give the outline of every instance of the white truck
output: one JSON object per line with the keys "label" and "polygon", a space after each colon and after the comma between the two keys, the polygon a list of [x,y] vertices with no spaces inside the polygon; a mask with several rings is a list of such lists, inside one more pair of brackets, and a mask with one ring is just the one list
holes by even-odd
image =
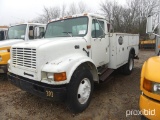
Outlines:
{"label": "white truck", "polygon": [[53,20],[49,23],[48,23],[44,39],[13,45],[11,49],[11,58],[8,62],[8,71],[9,69],[8,77],[10,82],[23,90],[27,91],[35,95],[45,98],[50,99],[54,99],[58,98],[66,101],[67,105],[72,112],[77,113],[81,112],[87,108],[90,102],[93,91],[94,86],[94,82],[99,83],[105,81],[115,69],[121,68],[125,74],[129,74],[132,72],[134,64],[134,58],[138,58],[138,54],[139,34],[114,33],[110,33],[111,25],[103,16],[89,13],[91,14],[83,14],[66,17]]}
{"label": "white truck", "polygon": [[0,47],[7,47],[12,45],[16,43],[22,42],[35,39],[39,38],[43,38],[42,37],[44,34],[46,28],[46,24],[34,23],[23,23],[19,24],[13,25],[9,27],[8,32],[7,39],[4,41],[0,41]]}
{"label": "white truck", "polygon": [[20,24],[14,25],[10,27],[9,26],[8,32],[7,39],[2,41],[0,41],[0,74],[7,73],[7,65],[8,61],[10,58],[10,49],[11,45],[18,43],[20,43],[26,41],[30,41],[38,38],[42,38],[44,34],[46,27],[46,25],[45,24],[35,23],[22,23],[24,24]]}

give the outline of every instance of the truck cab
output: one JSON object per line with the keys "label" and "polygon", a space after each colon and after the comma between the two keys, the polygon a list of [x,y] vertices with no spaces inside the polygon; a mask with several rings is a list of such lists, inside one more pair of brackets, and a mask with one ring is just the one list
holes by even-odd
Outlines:
{"label": "truck cab", "polygon": [[20,24],[14,25],[10,27],[9,27],[8,31],[7,38],[6,40],[0,41],[0,74],[3,73],[7,73],[7,63],[10,58],[10,49],[11,45],[18,43],[24,42],[26,41],[30,41],[36,39],[42,38],[44,34],[46,26],[45,24],[33,23],[23,23],[25,24]]}
{"label": "truck cab", "polygon": [[8,62],[8,71],[9,81],[16,86],[35,95],[48,99],[56,99],[65,100],[69,109],[73,112],[77,113],[81,112],[87,108],[91,100],[92,92],[93,94],[94,83],[101,83],[108,79],[113,71],[116,69],[121,68],[124,74],[130,75],[132,71],[134,64],[134,58],[137,58],[138,54],[139,34],[115,33],[111,33],[112,26],[109,22],[104,16],[96,14],[89,13],[87,14],[78,14],[61,18],[55,19],[48,23],[44,39],[31,41],[14,45],[11,48],[11,58]]}
{"label": "truck cab", "polygon": [[[160,69],[160,26],[159,24],[157,25],[158,33],[154,33],[154,30],[152,30],[153,26],[152,20],[152,16],[150,14],[147,19],[147,30],[146,30],[150,37],[150,39],[155,38],[156,38],[156,47],[155,51],[156,55],[152,57],[151,57],[146,61],[144,63],[142,67],[141,73],[140,84],[140,89],[142,92],[142,94],[140,96],[139,105],[140,109],[142,112],[142,120],[150,119],[151,120],[160,120],[160,113],[159,115],[160,107],[160,79],[159,75]],[[160,18],[160,15],[159,16]]]}

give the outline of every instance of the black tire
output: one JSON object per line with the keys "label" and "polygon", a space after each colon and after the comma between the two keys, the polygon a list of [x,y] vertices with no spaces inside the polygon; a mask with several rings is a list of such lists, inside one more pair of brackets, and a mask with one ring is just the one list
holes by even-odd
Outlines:
{"label": "black tire", "polygon": [[149,120],[149,119],[142,115],[141,116],[141,120]]}
{"label": "black tire", "polygon": [[[93,79],[92,75],[89,70],[85,69],[77,69],[73,74],[71,78],[71,80],[67,87],[67,105],[70,110],[74,113],[77,114],[75,113],[79,113],[85,110],[88,106],[91,100],[92,95],[93,91],[94,84],[93,83]],[[78,97],[80,97],[80,94],[78,94],[78,91],[80,84],[82,85],[84,81],[84,79],[88,81],[90,81],[90,87],[91,85],[90,93],[89,97],[85,103],[81,104],[79,101]]]}
{"label": "black tire", "polygon": [[[133,54],[130,54],[129,56],[128,63],[125,64],[122,68],[123,74],[128,75],[130,75],[132,73],[134,66],[134,61]],[[131,66],[131,64],[132,64],[132,65]]]}
{"label": "black tire", "polygon": [[7,79],[7,74],[6,73],[4,74],[0,74],[0,80],[7,80],[8,78]]}

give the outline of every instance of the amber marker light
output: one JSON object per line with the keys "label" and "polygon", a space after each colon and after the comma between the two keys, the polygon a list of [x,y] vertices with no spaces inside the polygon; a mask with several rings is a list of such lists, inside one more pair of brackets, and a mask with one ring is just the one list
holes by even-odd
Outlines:
{"label": "amber marker light", "polygon": [[158,48],[160,48],[160,44],[159,43]]}
{"label": "amber marker light", "polygon": [[58,81],[57,82],[59,81],[63,81],[67,79],[66,72],[61,72],[63,73],[54,73],[54,81]]}
{"label": "amber marker light", "polygon": [[89,14],[85,13],[82,15],[86,16]]}
{"label": "amber marker light", "polygon": [[90,49],[91,47],[91,45],[87,45],[87,49]]}
{"label": "amber marker light", "polygon": [[143,87],[144,89],[150,92],[152,92],[152,82],[144,78]]}

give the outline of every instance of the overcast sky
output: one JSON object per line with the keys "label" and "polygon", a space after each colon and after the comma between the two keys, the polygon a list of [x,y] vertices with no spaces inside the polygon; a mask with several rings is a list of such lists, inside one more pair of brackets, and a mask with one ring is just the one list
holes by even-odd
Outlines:
{"label": "overcast sky", "polygon": [[[31,20],[35,18],[40,14],[42,13],[43,9],[44,6],[49,7],[56,6],[60,6],[64,4],[68,5],[74,2],[77,3],[75,2],[80,3],[78,2],[83,1],[89,8],[94,10],[97,11],[100,3],[106,0],[0,0],[0,26],[3,25],[8,25],[19,22],[23,21],[26,22]],[[119,3],[123,5],[124,5],[126,0],[121,0]],[[108,1],[112,1],[114,0],[110,0]]]}

